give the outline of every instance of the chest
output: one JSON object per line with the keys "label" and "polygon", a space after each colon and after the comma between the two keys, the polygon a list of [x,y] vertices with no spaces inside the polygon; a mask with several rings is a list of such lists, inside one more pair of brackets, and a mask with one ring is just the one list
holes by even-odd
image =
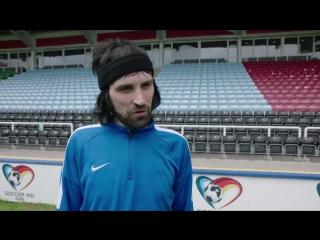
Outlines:
{"label": "chest", "polygon": [[79,171],[81,178],[81,187],[84,195],[98,195],[105,198],[118,196],[120,199],[124,191],[132,196],[148,193],[151,197],[172,194],[171,191],[174,184],[176,174],[178,170],[176,163],[176,159],[171,150],[165,145],[156,146],[147,141],[141,140],[130,140],[126,139],[121,141],[112,141],[106,146],[97,150],[94,145],[87,145],[85,149],[78,155],[79,167]]}

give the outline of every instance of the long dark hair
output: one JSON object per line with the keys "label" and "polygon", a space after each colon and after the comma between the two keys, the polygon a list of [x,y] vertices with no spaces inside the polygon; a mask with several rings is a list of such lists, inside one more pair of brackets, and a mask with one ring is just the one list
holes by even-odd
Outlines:
{"label": "long dark hair", "polygon": [[[106,64],[115,60],[120,57],[138,53],[148,55],[146,51],[133,43],[133,42],[122,39],[109,39],[105,41],[97,43],[94,47],[93,51],[92,70],[94,75]],[[93,113],[98,119],[101,125],[103,125],[107,122],[112,122],[114,109],[113,105],[109,97],[109,90],[110,86],[106,87],[108,88],[102,90],[97,97],[97,100],[94,108]],[[151,109],[152,111],[161,104],[161,98],[159,90],[154,80],[153,79],[154,89],[154,95],[152,101]]]}

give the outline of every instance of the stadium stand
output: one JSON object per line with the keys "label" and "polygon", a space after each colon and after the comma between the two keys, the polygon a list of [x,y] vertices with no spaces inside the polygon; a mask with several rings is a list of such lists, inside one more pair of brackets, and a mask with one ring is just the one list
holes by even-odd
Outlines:
{"label": "stadium stand", "polygon": [[[307,127],[320,127],[320,108],[317,100],[320,60],[297,60],[287,61],[270,58],[257,61],[239,62],[230,63],[210,59],[196,62],[191,59],[165,65],[156,77],[156,81],[162,96],[162,103],[153,113],[155,123],[174,130],[184,135],[188,142],[191,152],[198,152],[229,154],[300,155],[319,156],[319,129],[313,129],[308,132],[308,136],[298,135],[298,126],[302,131]],[[1,144],[13,147],[25,146],[56,147],[65,147],[72,131],[70,124],[76,129],[82,126],[98,123],[91,113],[99,90],[96,79],[90,68],[45,68],[12,75],[0,82],[0,116]],[[43,129],[39,129],[40,125],[35,123],[45,123]],[[276,127],[271,129],[268,137],[268,130],[270,126]],[[186,125],[183,130],[179,125]],[[11,122],[19,123],[12,126]],[[29,122],[35,124],[25,124]]]}
{"label": "stadium stand", "polygon": [[239,111],[253,110],[268,111],[272,110],[267,101],[255,85],[250,76],[247,72],[242,63],[223,63],[225,62],[213,63],[194,63],[174,64],[166,65],[156,79],[158,85],[163,99],[162,103],[157,110],[180,111],[196,110]]}
{"label": "stadium stand", "polygon": [[62,110],[66,111],[69,110],[90,110],[94,104],[96,95],[99,93],[99,89],[96,83],[96,79],[89,68],[72,68],[68,69],[64,69],[44,70],[40,71],[36,70],[26,72],[0,82],[0,93],[2,97],[0,100],[0,110],[32,110],[34,111],[53,110],[57,111]]}
{"label": "stadium stand", "polygon": [[272,110],[277,111],[285,111],[314,112],[320,110],[320,102],[319,98],[320,94],[320,87],[319,83],[320,77],[320,60],[302,60],[299,57],[299,60],[270,62],[245,62],[243,63],[254,83],[267,100],[268,104],[272,106]]}

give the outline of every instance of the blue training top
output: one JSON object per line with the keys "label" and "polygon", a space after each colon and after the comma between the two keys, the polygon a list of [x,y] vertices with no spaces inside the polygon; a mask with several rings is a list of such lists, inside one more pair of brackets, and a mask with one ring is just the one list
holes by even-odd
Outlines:
{"label": "blue training top", "polygon": [[56,209],[64,211],[75,211],[79,210],[90,211],[100,210],[107,211],[193,211],[192,192],[192,169],[190,151],[186,139],[176,131],[155,126],[153,119],[151,124],[146,128],[134,130],[112,123],[108,123],[104,126],[98,124],[78,128],[71,136],[67,145],[65,157],[61,175],[60,185]]}

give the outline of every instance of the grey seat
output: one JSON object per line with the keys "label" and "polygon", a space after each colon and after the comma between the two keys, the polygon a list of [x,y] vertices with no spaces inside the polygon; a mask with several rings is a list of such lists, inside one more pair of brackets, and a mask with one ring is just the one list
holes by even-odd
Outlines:
{"label": "grey seat", "polygon": [[28,133],[28,145],[36,145],[38,143],[38,139],[39,131],[37,130],[30,130]]}
{"label": "grey seat", "polygon": [[309,155],[314,156],[316,153],[317,144],[314,138],[312,137],[300,137],[298,140],[298,144],[301,148],[301,154],[305,155]]}
{"label": "grey seat", "polygon": [[185,117],[179,116],[174,117],[174,121],[173,119],[175,125],[184,125],[185,121]]}
{"label": "grey seat", "polygon": [[265,115],[263,111],[254,111],[253,116],[253,117],[257,119],[258,122],[260,118],[261,119],[265,118]]}
{"label": "grey seat", "polygon": [[154,123],[157,124],[162,124],[162,122],[163,116],[155,116],[154,119]]}
{"label": "grey seat", "polygon": [[298,148],[299,146],[297,137],[288,137],[284,139],[283,142],[286,153],[287,154],[294,154],[294,155],[298,153]]}
{"label": "grey seat", "polygon": [[17,144],[18,142],[18,137],[19,131],[15,129],[16,130],[10,130],[10,133],[8,137],[8,143],[11,144]]}
{"label": "grey seat", "polygon": [[167,116],[162,119],[162,124],[167,125],[172,125],[174,121],[174,116]]}
{"label": "grey seat", "polygon": [[18,144],[27,144],[28,142],[29,131],[27,130],[19,130],[18,139]]}
{"label": "grey seat", "polygon": [[262,135],[263,136],[256,136],[254,137],[252,142],[253,144],[253,153],[256,154],[266,154],[267,152],[267,139],[266,137]]}
{"label": "grey seat", "polygon": [[201,111],[197,111],[197,116],[200,117],[207,117],[208,116],[208,112],[204,110],[199,110]]}
{"label": "grey seat", "polygon": [[209,152],[218,153],[220,153],[222,149],[222,140],[221,135],[209,134],[208,145],[209,143]]}
{"label": "grey seat", "polygon": [[235,110],[236,111],[231,111],[231,117],[233,120],[238,118],[242,118],[242,116],[241,111]]}
{"label": "grey seat", "polygon": [[215,110],[212,110],[208,111],[208,117],[219,117],[219,112]]}
{"label": "grey seat", "polygon": [[181,111],[177,111],[176,114],[177,117],[186,117],[186,111],[179,110]]}
{"label": "grey seat", "polygon": [[193,152],[194,135],[193,133],[184,133],[184,137],[185,137],[188,143],[190,151]]}
{"label": "grey seat", "polygon": [[247,135],[248,136],[241,136],[237,137],[238,145],[238,149],[239,153],[251,153],[252,143],[251,137]]}
{"label": "grey seat", "polygon": [[205,133],[199,133],[197,132],[195,136],[195,141],[194,139],[195,147],[195,152],[206,152],[207,150],[207,134]]}
{"label": "grey seat", "polygon": [[165,116],[168,117],[175,117],[176,116],[176,112],[172,110],[168,111],[167,111]]}
{"label": "grey seat", "polygon": [[278,117],[277,112],[275,111],[266,111],[265,116],[267,118],[273,119]]}
{"label": "grey seat", "polygon": [[270,124],[270,120],[267,118],[262,118],[258,119],[258,125],[261,126],[269,126]]}
{"label": "grey seat", "polygon": [[48,135],[48,144],[51,145],[56,146],[58,145],[59,131],[53,130],[51,130]]}
{"label": "grey seat", "polygon": [[66,146],[70,137],[71,134],[70,131],[66,131],[64,130],[60,132],[58,138],[58,145],[62,146]]}
{"label": "grey seat", "polygon": [[188,112],[187,110],[187,114],[186,112],[187,117],[196,117],[197,116],[197,112],[193,110],[189,110]]}
{"label": "grey seat", "polygon": [[281,137],[277,136],[272,136],[268,138],[268,146],[270,154],[281,154],[282,152],[283,145],[283,141]]}
{"label": "grey seat", "polygon": [[[91,115],[83,115],[82,120],[83,124],[86,125],[91,125],[92,123],[92,119]],[[65,120],[64,121],[65,123]]]}
{"label": "grey seat", "polygon": [[248,126],[256,126],[257,125],[257,121],[256,118],[252,117],[253,118],[245,118],[245,124]]}
{"label": "grey seat", "polygon": [[287,119],[289,118],[289,112],[285,111],[281,111],[279,112],[278,113],[278,118]]}
{"label": "grey seat", "polygon": [[227,153],[236,153],[237,143],[236,137],[233,135],[226,135],[228,136],[223,136],[223,142],[224,152]]}
{"label": "grey seat", "polygon": [[46,145],[48,144],[48,140],[49,132],[46,130],[42,131],[39,131],[38,138],[38,144],[42,145]]}

